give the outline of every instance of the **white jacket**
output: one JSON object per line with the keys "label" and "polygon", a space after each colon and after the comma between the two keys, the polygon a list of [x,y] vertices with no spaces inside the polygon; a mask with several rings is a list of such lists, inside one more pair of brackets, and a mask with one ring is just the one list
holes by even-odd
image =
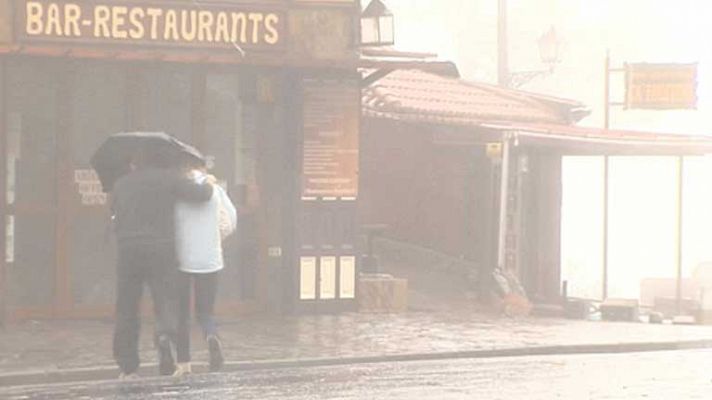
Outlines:
{"label": "white jacket", "polygon": [[[224,235],[234,232],[237,221],[237,215],[236,210],[223,188],[218,185],[214,185],[213,195],[210,200],[204,203],[195,203],[177,202],[175,211],[176,233],[176,250],[180,271],[192,273],[211,273],[221,270],[224,266],[223,258],[221,229]],[[194,174],[194,179],[199,182],[205,179],[205,174]]]}

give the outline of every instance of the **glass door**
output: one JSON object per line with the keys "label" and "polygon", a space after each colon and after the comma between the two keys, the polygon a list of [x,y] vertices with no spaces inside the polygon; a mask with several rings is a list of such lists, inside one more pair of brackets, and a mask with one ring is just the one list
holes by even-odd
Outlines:
{"label": "glass door", "polygon": [[70,191],[68,211],[70,223],[68,224],[70,285],[73,313],[82,316],[106,315],[110,313],[114,302],[115,280],[115,239],[111,230],[108,197],[103,191],[100,183],[89,162],[90,158],[107,136],[125,130],[127,125],[126,116],[126,65],[95,61],[74,61],[71,70],[71,93],[68,97],[71,111],[71,148],[69,153],[71,174],[71,182],[65,190]]}
{"label": "glass door", "polygon": [[5,200],[7,204],[6,227],[6,283],[8,308],[30,317],[53,313],[56,292],[57,189],[58,168],[57,147],[58,132],[57,115],[57,101],[59,95],[57,73],[58,68],[55,62],[39,59],[18,58],[9,60],[6,64],[6,105],[4,130],[6,134],[6,187]]}
{"label": "glass door", "polygon": [[211,171],[228,191],[229,196],[238,209],[238,227],[235,233],[226,239],[224,245],[225,269],[221,272],[219,298],[222,304],[235,304],[255,300],[257,276],[259,260],[258,220],[260,203],[258,197],[256,170],[256,132],[254,120],[255,108],[247,101],[243,101],[244,89],[244,74],[232,72],[210,72],[205,75],[204,109],[205,125],[199,145],[208,158]]}

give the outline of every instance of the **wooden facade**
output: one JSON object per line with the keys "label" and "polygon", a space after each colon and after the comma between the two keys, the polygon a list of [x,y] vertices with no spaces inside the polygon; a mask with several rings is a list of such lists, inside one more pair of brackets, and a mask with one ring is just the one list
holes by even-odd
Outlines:
{"label": "wooden facade", "polygon": [[[367,223],[384,223],[388,225],[387,235],[391,238],[411,243],[462,259],[476,266],[480,292],[484,300],[495,288],[492,271],[496,268],[504,269],[518,278],[529,297],[539,302],[558,302],[560,295],[559,287],[560,259],[561,149],[526,145],[517,138],[517,129],[506,129],[507,122],[522,121],[524,125],[537,121],[553,123],[565,128],[582,106],[577,102],[518,92],[490,85],[463,81],[455,77],[415,71],[389,73],[371,85],[364,93],[365,118],[363,124],[360,218]],[[497,121],[506,127],[488,126],[486,121]]]}
{"label": "wooden facade", "polygon": [[[357,267],[353,236],[344,235],[340,243],[306,242],[300,224],[307,209],[328,210],[338,203],[343,226],[353,222],[357,194],[331,196],[329,191],[308,200],[302,197],[303,153],[306,113],[304,98],[305,82],[322,79],[351,85],[358,94],[357,49],[359,6],[357,1],[333,0],[314,1],[294,0],[213,2],[209,11],[192,2],[154,3],[163,13],[189,11],[219,21],[223,15],[250,15],[251,9],[266,13],[253,21],[272,21],[272,25],[262,27],[260,41],[217,43],[218,33],[212,33],[213,43],[151,41],[151,25],[144,26],[145,38],[123,37],[121,13],[136,4],[118,0],[103,5],[120,14],[107,22],[113,36],[98,41],[93,35],[104,30],[85,31],[70,20],[52,21],[54,7],[65,13],[66,2],[0,0],[0,131],[0,220],[3,226],[0,235],[0,309],[2,321],[32,318],[103,317],[112,314],[115,252],[109,226],[108,198],[98,191],[88,159],[104,138],[114,132],[136,130],[161,130],[197,145],[210,158],[216,176],[223,180],[240,211],[238,233],[226,243],[226,269],[222,274],[218,310],[223,313],[314,311],[351,309],[355,303],[355,294],[344,287],[354,281]],[[358,133],[359,94],[340,100],[341,107],[324,109],[324,116],[351,124],[347,128]],[[313,275],[314,282],[303,283],[300,259],[314,256],[325,275]],[[76,13],[105,18],[96,2],[79,1]],[[334,298],[317,290],[313,299],[300,298],[300,284],[336,290]],[[328,268],[324,250],[344,263]],[[337,103],[326,90],[322,104]],[[37,28],[41,8],[44,29]],[[168,28],[165,21],[155,29]]]}
{"label": "wooden facade", "polygon": [[[362,186],[359,216],[364,223],[386,223],[388,237],[432,249],[477,264],[482,292],[493,289],[489,274],[497,264],[501,176],[501,158],[487,154],[487,144],[503,141],[503,133],[439,124],[403,122],[376,118],[365,118],[362,136]],[[558,300],[559,242],[561,189],[560,185],[561,157],[555,152],[518,149],[512,152],[509,172],[510,190],[507,196],[507,223],[511,229],[507,232],[505,255],[511,259],[508,267],[516,271],[531,298],[544,302],[553,302]],[[467,141],[442,141],[442,132],[449,132],[451,138],[470,133]]]}

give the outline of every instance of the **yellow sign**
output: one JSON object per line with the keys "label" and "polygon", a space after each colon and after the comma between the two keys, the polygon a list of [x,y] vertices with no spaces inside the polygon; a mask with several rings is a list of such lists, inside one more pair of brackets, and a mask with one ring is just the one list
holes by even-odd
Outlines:
{"label": "yellow sign", "polygon": [[38,41],[162,45],[210,47],[259,47],[266,48],[277,47],[282,44],[285,31],[286,16],[282,10],[249,9],[198,2],[175,3],[169,2],[140,2],[118,1],[89,3],[85,2],[34,0],[17,1],[15,31],[20,41]]}
{"label": "yellow sign", "polygon": [[627,108],[650,109],[696,109],[697,98],[696,94],[697,64],[626,64],[626,99],[625,104]]}
{"label": "yellow sign", "polygon": [[489,158],[497,159],[501,158],[502,154],[502,143],[500,142],[491,142],[486,144],[486,153]]}

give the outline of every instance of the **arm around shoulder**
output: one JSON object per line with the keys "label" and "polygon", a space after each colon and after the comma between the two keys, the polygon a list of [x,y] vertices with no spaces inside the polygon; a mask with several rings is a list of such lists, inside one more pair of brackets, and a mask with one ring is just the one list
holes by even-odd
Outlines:
{"label": "arm around shoulder", "polygon": [[176,195],[178,199],[190,202],[206,202],[212,197],[214,188],[212,184],[208,182],[199,183],[187,178],[181,178],[174,187]]}

